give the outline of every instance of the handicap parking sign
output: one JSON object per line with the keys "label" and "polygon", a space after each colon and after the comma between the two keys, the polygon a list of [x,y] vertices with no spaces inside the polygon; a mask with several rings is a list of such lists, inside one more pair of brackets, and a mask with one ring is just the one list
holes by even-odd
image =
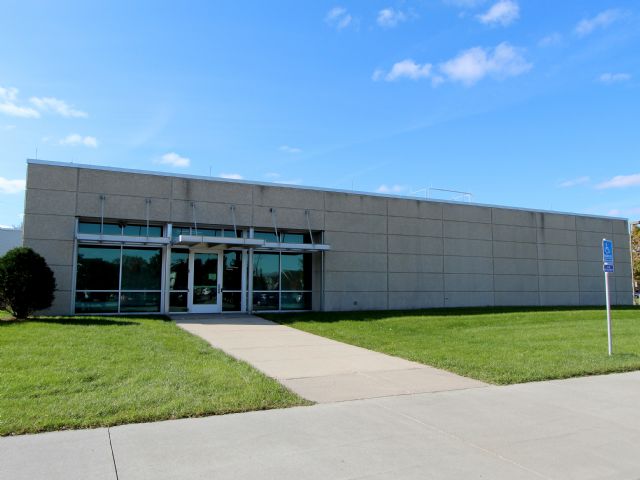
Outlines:
{"label": "handicap parking sign", "polygon": [[611,240],[603,239],[602,243],[603,255],[603,263],[612,265],[614,264],[613,247],[613,243]]}

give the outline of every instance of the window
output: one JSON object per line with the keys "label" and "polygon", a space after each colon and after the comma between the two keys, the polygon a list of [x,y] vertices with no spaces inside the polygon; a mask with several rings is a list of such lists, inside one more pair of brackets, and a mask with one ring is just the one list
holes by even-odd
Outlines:
{"label": "window", "polygon": [[148,230],[146,224],[123,224],[110,222],[106,222],[102,224],[99,222],[94,222],[80,221],[78,225],[78,233],[93,234],[115,235],[120,236],[120,235],[142,237],[162,237],[162,226],[156,225],[149,225]]}
{"label": "window", "polygon": [[171,252],[169,281],[170,287],[169,299],[170,307],[170,312],[188,312],[188,286],[189,264],[189,250],[184,250],[172,249]]}
{"label": "window", "polygon": [[254,231],[254,238],[261,239],[265,240],[266,242],[273,243],[283,242],[284,243],[296,243],[298,244],[311,243],[309,233],[283,232],[278,232],[278,238],[274,231]]}
{"label": "window", "polygon": [[253,256],[253,308],[260,311],[265,310],[307,310],[311,308],[311,254],[293,253],[270,253],[256,252]]}
{"label": "window", "polygon": [[172,226],[172,238],[176,239],[181,235],[207,236],[208,237],[221,237],[221,236],[229,238],[242,237],[242,231],[237,228],[237,234],[234,232],[233,227],[220,227],[216,228],[198,227],[197,229],[192,226]]}
{"label": "window", "polygon": [[78,249],[76,280],[76,313],[160,312],[161,299],[162,255],[161,248],[145,248],[86,246],[80,245]]}

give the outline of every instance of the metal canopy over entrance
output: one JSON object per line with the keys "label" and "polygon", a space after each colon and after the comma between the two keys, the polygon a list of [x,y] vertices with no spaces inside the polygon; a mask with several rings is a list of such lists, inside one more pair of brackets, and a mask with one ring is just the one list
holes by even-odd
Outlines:
{"label": "metal canopy over entrance", "polygon": [[215,237],[196,235],[179,235],[172,243],[173,246],[178,246],[204,248],[238,248],[282,251],[318,252],[330,250],[330,246],[325,244],[309,244],[278,242],[267,242],[263,239],[249,238]]}

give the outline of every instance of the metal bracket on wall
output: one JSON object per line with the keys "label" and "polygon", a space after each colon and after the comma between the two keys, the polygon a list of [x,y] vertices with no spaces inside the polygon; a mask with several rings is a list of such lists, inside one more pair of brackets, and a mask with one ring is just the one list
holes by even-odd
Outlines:
{"label": "metal bracket on wall", "polygon": [[270,208],[270,209],[272,220],[273,225],[276,237],[276,242],[280,244],[280,240],[277,227],[276,218],[276,212],[274,208]]}

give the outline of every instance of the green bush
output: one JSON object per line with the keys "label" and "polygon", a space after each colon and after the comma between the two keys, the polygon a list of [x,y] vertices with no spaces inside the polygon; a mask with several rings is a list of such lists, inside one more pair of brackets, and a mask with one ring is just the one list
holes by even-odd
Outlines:
{"label": "green bush", "polygon": [[53,272],[48,266],[44,258],[30,248],[18,247],[7,252],[0,260],[0,307],[7,310],[18,319],[25,319],[35,311],[50,307],[53,301],[56,284]]}

